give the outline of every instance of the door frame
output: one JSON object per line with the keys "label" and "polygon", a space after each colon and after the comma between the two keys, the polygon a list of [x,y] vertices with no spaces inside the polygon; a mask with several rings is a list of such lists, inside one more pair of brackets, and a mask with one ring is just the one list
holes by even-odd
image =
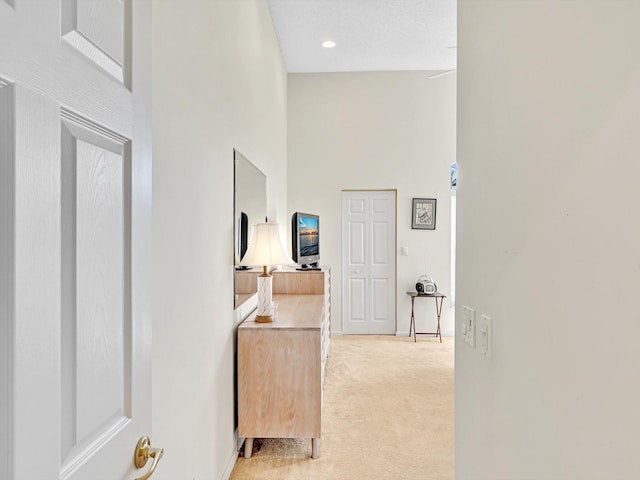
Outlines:
{"label": "door frame", "polygon": [[341,315],[341,333],[345,335],[344,320],[342,315],[343,311],[343,303],[345,300],[343,295],[344,291],[343,283],[344,281],[344,273],[342,268],[345,253],[342,245],[343,225],[342,202],[344,193],[355,192],[393,192],[395,201],[394,202],[394,255],[396,256],[395,267],[393,272],[394,276],[394,294],[393,296],[395,305],[394,312],[394,320],[396,335],[398,330],[398,267],[397,255],[398,235],[398,188],[376,188],[368,189],[364,188],[358,189],[343,188],[340,193],[341,200],[340,205],[340,216],[341,220],[340,227],[341,236],[340,267],[340,271],[341,289],[340,287],[341,303],[340,313]]}

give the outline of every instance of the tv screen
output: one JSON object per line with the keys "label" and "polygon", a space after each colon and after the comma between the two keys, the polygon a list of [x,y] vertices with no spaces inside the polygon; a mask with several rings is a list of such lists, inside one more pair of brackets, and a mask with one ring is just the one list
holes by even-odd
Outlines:
{"label": "tv screen", "polygon": [[297,212],[292,216],[292,255],[294,260],[299,264],[303,266],[317,264],[319,257],[319,217],[316,215]]}

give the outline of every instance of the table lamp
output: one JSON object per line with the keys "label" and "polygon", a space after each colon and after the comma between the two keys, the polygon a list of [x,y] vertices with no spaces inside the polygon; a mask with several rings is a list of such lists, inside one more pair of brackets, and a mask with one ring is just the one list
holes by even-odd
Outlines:
{"label": "table lamp", "polygon": [[277,223],[261,223],[255,225],[252,229],[252,233],[246,253],[239,265],[250,266],[263,266],[263,274],[257,277],[258,301],[257,315],[255,321],[258,323],[268,323],[273,321],[272,314],[272,277],[267,271],[268,266],[288,264],[294,263],[285,250],[280,237],[279,226]]}

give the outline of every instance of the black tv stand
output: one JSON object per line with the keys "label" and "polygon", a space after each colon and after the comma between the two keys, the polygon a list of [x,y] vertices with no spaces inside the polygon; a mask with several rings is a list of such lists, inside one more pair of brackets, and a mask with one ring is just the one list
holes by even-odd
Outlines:
{"label": "black tv stand", "polygon": [[321,269],[317,262],[312,264],[306,265],[308,264],[299,265],[301,266],[295,269],[298,271],[320,271]]}

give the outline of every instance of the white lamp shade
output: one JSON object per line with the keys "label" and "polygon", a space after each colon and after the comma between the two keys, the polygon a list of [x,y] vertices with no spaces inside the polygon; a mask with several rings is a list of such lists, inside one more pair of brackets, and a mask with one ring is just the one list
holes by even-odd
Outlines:
{"label": "white lamp shade", "polygon": [[246,253],[242,259],[240,265],[247,266],[267,266],[291,264],[294,263],[283,247],[279,231],[279,225],[276,223],[260,223],[252,227],[252,233]]}

